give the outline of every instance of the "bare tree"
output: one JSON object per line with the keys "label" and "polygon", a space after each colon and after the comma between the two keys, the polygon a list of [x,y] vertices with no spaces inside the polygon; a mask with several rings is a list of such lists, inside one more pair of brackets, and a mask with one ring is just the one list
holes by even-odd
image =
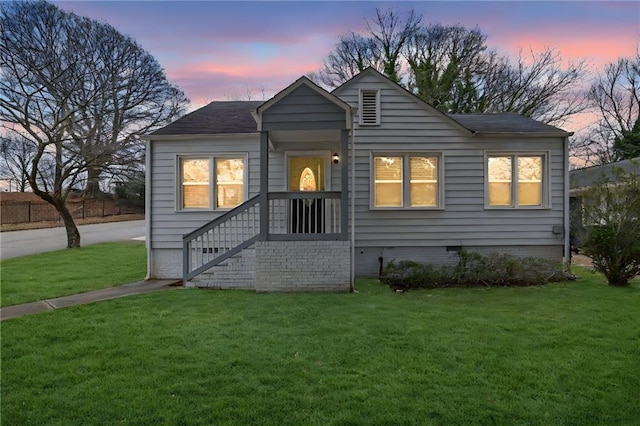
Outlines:
{"label": "bare tree", "polygon": [[16,190],[23,193],[29,186],[30,160],[34,153],[34,147],[30,140],[19,135],[0,135],[0,152],[3,161],[0,167],[3,176],[10,176],[12,180],[16,182]]}
{"label": "bare tree", "polygon": [[377,57],[381,58],[383,70],[384,74],[396,83],[400,82],[400,59],[401,53],[406,47],[408,41],[414,35],[421,25],[422,16],[415,13],[413,9],[409,11],[404,19],[399,16],[394,10],[390,9],[386,11],[382,11],[376,8],[376,17],[366,25],[370,31],[371,39],[375,41],[373,49],[377,52]]}
{"label": "bare tree", "polygon": [[[492,112],[516,112],[552,124],[561,124],[568,118],[585,109],[584,96],[578,86],[586,75],[586,66],[583,61],[564,65],[557,49],[547,48],[541,52],[531,52],[530,57],[520,54],[515,64],[486,46],[486,37],[479,28],[468,29],[461,25],[422,24],[421,17],[412,10],[403,18],[392,10],[382,11],[377,8],[375,17],[367,23],[368,35],[352,33],[341,36],[334,50],[327,56],[321,69],[311,77],[329,87],[336,87],[366,68],[372,66],[445,113]],[[407,70],[406,78],[401,78],[401,69]]]}
{"label": "bare tree", "polygon": [[338,41],[333,51],[327,56],[321,69],[310,77],[331,88],[337,87],[349,79],[370,66],[383,73],[396,82],[400,82],[401,54],[408,41],[420,26],[421,17],[412,10],[403,18],[398,13],[391,9],[384,11],[377,9],[375,19],[367,21],[368,36],[363,36],[353,32],[339,36]]}
{"label": "bare tree", "polygon": [[183,112],[188,102],[183,93],[167,81],[163,71],[154,58],[128,37],[123,36],[110,26],[65,12],[43,1],[0,4],[0,118],[4,123],[4,130],[29,139],[33,145],[28,181],[34,193],[56,207],[66,225],[68,247],[79,247],[80,235],[66,204],[70,189],[84,181],[96,185],[101,174],[116,166],[118,170],[143,156],[138,136],[162,125]]}
{"label": "bare tree", "polygon": [[352,32],[351,33],[340,36],[333,51],[327,56],[321,69],[316,73],[311,76],[312,79],[330,88],[335,88],[370,66],[380,71],[383,69],[382,60],[378,55],[377,49],[375,49],[372,40]]}
{"label": "bare tree", "polygon": [[460,25],[448,26],[434,24],[427,26],[422,26],[414,31],[403,49],[403,54],[407,62],[410,73],[408,88],[430,104],[445,112],[460,112],[475,111],[479,109],[480,81],[479,77],[485,69],[486,36],[477,28],[470,30]]}
{"label": "bare tree", "polygon": [[606,153],[609,160],[615,161],[640,155],[640,46],[634,59],[622,58],[615,62],[607,65],[603,74],[598,76],[588,92],[588,98],[599,118],[595,127],[592,131],[592,139],[594,144],[599,147],[601,152]]}
{"label": "bare tree", "polygon": [[586,63],[581,61],[562,66],[562,59],[557,49],[548,47],[541,52],[530,51],[530,57],[525,57],[521,52],[515,65],[511,65],[506,58],[498,59],[498,65],[489,63],[484,72],[484,95],[487,99],[483,112],[515,112],[551,124],[562,124],[570,117],[587,109],[584,96],[578,86],[587,74]]}

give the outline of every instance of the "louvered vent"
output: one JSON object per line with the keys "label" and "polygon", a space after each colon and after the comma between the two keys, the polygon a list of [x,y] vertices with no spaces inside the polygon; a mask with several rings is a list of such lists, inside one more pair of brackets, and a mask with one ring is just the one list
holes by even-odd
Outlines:
{"label": "louvered vent", "polygon": [[360,118],[360,125],[376,125],[380,124],[380,117],[379,90],[362,90],[361,93]]}

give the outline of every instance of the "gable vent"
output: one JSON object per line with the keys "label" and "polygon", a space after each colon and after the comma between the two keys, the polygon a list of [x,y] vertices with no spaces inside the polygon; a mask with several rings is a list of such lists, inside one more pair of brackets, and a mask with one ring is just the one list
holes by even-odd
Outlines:
{"label": "gable vent", "polygon": [[380,125],[380,103],[379,90],[361,90],[360,95],[360,125]]}

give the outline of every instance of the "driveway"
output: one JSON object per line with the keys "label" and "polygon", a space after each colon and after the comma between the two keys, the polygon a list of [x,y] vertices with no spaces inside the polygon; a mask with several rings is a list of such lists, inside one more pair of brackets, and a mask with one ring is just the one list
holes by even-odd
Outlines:
{"label": "driveway", "polygon": [[[53,228],[5,232],[0,233],[0,259],[7,259],[26,255],[58,250],[66,248],[67,243],[65,227]],[[98,243],[136,239],[143,240],[145,233],[144,220],[116,222],[78,226],[81,237],[81,245],[85,246]]]}

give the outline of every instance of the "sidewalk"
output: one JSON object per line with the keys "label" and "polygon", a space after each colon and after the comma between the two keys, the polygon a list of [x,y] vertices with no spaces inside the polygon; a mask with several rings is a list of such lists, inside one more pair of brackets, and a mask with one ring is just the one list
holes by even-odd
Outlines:
{"label": "sidewalk", "polygon": [[30,314],[82,304],[86,304],[106,300],[113,299],[138,294],[170,289],[175,284],[182,283],[178,280],[149,280],[147,281],[141,281],[114,287],[107,288],[94,291],[29,303],[0,308],[0,321],[19,317]]}

